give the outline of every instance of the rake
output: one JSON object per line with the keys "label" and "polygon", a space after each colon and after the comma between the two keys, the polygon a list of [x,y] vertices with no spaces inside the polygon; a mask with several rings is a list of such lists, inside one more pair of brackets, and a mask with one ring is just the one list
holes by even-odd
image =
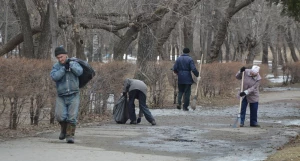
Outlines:
{"label": "rake", "polygon": [[[233,125],[234,128],[239,127],[240,127],[241,121],[241,116],[240,118],[241,111],[242,101],[243,97],[240,97],[240,99],[239,112],[236,120],[234,124]],[[242,74],[241,90],[241,92],[243,92],[243,88],[244,76],[244,71]]]}
{"label": "rake", "polygon": [[[195,94],[191,103],[191,107],[194,111],[196,108],[197,97],[199,82],[200,80],[197,80],[196,91],[195,89]],[[200,76],[201,71],[203,56],[205,54],[202,54],[200,62],[199,73],[199,78]]]}

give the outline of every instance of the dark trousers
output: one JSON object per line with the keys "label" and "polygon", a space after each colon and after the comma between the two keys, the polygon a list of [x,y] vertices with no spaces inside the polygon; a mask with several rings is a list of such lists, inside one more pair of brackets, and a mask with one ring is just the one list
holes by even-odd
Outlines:
{"label": "dark trousers", "polygon": [[[258,106],[258,102],[254,102],[256,103],[249,103],[250,107],[250,124],[251,126],[259,124],[257,122],[257,116]],[[248,106],[248,102],[246,96],[245,96],[242,101],[241,114],[241,124],[245,125],[244,124],[245,118],[247,106]]]}
{"label": "dark trousers", "polygon": [[179,89],[178,96],[178,104],[181,105],[182,103],[182,97],[184,93],[184,103],[183,108],[186,109],[187,109],[188,105],[189,107],[190,102],[191,88],[191,84],[178,84],[178,91]]}
{"label": "dark trousers", "polygon": [[146,104],[146,96],[142,91],[138,90],[133,90],[129,92],[129,100],[128,104],[129,108],[129,117],[131,121],[135,121],[136,120],[135,107],[134,100],[137,99],[139,100],[139,107],[141,111],[142,111],[145,116],[146,120],[151,123],[154,119]]}

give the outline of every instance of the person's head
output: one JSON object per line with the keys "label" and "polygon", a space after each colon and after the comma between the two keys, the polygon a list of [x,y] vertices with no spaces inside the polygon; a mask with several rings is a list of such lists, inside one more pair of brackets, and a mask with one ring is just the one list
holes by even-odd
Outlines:
{"label": "person's head", "polygon": [[187,53],[186,54],[190,52],[189,48],[184,48],[183,51],[183,53]]}
{"label": "person's head", "polygon": [[258,72],[259,74],[260,67],[256,65],[253,65],[251,69],[250,74],[252,76],[257,76]]}
{"label": "person's head", "polygon": [[55,50],[55,56],[60,63],[63,64],[65,63],[68,57],[67,53],[63,47],[57,47]]}

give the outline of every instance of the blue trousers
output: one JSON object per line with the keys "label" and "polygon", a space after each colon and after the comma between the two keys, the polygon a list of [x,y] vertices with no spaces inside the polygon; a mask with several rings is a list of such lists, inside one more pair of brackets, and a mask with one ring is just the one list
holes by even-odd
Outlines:
{"label": "blue trousers", "polygon": [[[254,102],[256,103],[249,103],[250,107],[250,126],[256,125],[258,124],[257,121],[257,116],[258,106],[258,102]],[[247,98],[246,97],[248,96],[245,96],[242,101],[241,114],[241,124],[244,125],[245,117],[248,104]]]}
{"label": "blue trousers", "polygon": [[178,91],[179,89],[178,96],[178,104],[181,105],[182,103],[182,97],[184,93],[184,103],[183,108],[186,109],[187,109],[190,103],[191,88],[191,84],[178,84]]}
{"label": "blue trousers", "polygon": [[138,90],[133,90],[129,92],[129,100],[128,104],[129,108],[129,117],[131,121],[135,121],[136,120],[135,107],[134,100],[137,99],[139,100],[139,107],[141,111],[142,111],[145,116],[146,120],[151,123],[154,119],[146,104],[146,96],[142,91]]}
{"label": "blue trousers", "polygon": [[80,96],[79,92],[70,95],[62,96],[57,96],[56,101],[55,113],[55,117],[58,122],[62,122],[63,121],[76,125],[77,121],[78,111],[79,110]]}

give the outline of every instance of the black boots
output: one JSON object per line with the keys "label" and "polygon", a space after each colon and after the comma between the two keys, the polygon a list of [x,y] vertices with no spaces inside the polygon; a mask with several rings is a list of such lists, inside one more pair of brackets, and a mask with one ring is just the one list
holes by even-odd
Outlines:
{"label": "black boots", "polygon": [[63,121],[61,122],[59,122],[59,123],[61,127],[61,131],[59,136],[59,140],[64,140],[66,136],[66,134],[67,122]]}
{"label": "black boots", "polygon": [[67,123],[66,134],[66,139],[67,143],[74,143],[74,136],[76,128],[76,125],[69,123]]}

